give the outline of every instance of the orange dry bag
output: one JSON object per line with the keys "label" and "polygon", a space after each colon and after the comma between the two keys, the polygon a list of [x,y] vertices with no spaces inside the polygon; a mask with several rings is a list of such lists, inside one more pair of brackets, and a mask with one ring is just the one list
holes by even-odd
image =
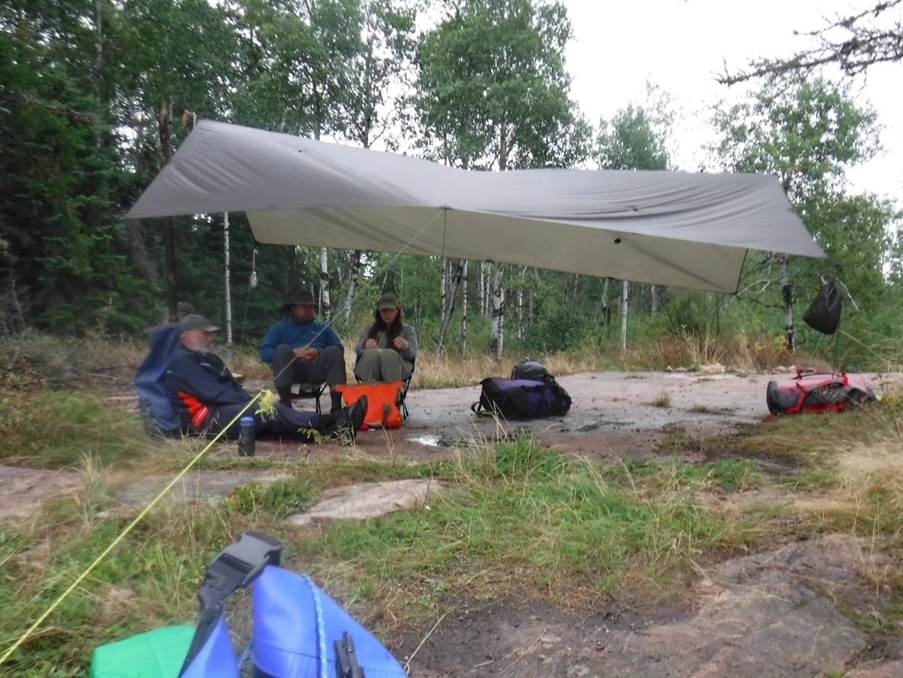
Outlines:
{"label": "orange dry bag", "polygon": [[399,406],[403,384],[399,381],[383,383],[351,384],[337,385],[334,389],[341,393],[345,405],[349,406],[355,403],[363,396],[368,397],[368,408],[363,422],[372,428],[396,429],[401,427],[402,419]]}

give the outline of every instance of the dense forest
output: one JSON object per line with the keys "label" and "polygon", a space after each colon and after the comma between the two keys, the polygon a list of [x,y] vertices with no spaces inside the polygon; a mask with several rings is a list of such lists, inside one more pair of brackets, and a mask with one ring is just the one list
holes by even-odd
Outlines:
{"label": "dense forest", "polygon": [[[562,4],[537,0],[448,0],[427,6],[410,0],[11,0],[0,5],[0,334],[13,335],[30,328],[61,334],[95,333],[134,335],[174,314],[178,302],[188,302],[219,324],[225,320],[224,215],[128,223],[121,217],[190,132],[196,118],[214,119],[359,146],[401,151],[477,172],[542,167],[679,170],[670,154],[673,115],[667,95],[650,85],[647,101],[629,103],[609,120],[588,121],[572,96],[564,52],[573,31]],[[300,285],[312,290],[342,334],[356,334],[382,290],[396,291],[428,350],[458,354],[588,350],[665,335],[712,338],[738,335],[829,355],[829,343],[799,322],[801,312],[827,276],[836,276],[847,298],[844,357],[852,366],[876,365],[874,356],[902,355],[898,329],[903,306],[903,243],[898,233],[899,208],[868,193],[851,193],[845,172],[880,151],[880,120],[843,77],[828,78],[798,56],[796,65],[758,63],[726,81],[754,80],[744,101],[710,108],[717,139],[710,145],[708,171],[768,172],[777,175],[801,218],[829,255],[827,263],[751,251],[738,295],[723,296],[504,265],[368,252],[256,245],[243,214],[229,214],[232,324],[236,343],[256,343],[289,290]],[[840,65],[853,75],[866,67]]]}

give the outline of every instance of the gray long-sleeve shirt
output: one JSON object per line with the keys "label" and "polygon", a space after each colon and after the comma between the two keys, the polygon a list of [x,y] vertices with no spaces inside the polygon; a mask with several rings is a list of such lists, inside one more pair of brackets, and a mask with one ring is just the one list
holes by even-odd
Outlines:
{"label": "gray long-sleeve shirt", "polygon": [[[398,351],[400,357],[408,363],[413,364],[416,358],[417,352],[417,337],[415,329],[408,325],[402,325],[401,331],[399,335],[408,342],[407,348]],[[364,351],[364,344],[369,336],[369,327],[363,331],[355,348],[358,360]],[[394,348],[388,343],[386,333],[380,333],[379,337],[378,348]]]}

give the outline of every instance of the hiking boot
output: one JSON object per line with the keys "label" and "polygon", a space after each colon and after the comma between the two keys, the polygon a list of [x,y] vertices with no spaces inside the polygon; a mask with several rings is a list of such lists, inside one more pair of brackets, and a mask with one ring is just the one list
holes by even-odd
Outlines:
{"label": "hiking boot", "polygon": [[368,408],[368,401],[366,396],[362,396],[354,405],[342,409],[336,416],[335,426],[333,436],[340,438],[344,438],[347,436],[348,441],[353,443],[362,424]]}

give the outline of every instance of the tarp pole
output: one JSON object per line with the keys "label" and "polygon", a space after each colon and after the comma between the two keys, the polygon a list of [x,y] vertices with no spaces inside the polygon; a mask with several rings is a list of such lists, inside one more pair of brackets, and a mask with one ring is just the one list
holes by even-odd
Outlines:
{"label": "tarp pole", "polygon": [[229,228],[229,217],[228,213],[224,213],[224,223],[223,227],[224,239],[224,260],[225,308],[226,344],[232,345],[232,314],[230,284],[230,251]]}

